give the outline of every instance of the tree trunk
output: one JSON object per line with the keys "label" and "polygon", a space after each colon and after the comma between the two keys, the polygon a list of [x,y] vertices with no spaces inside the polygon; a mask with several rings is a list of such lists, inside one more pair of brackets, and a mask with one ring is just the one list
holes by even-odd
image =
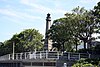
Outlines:
{"label": "tree trunk", "polygon": [[64,53],[65,48],[64,50],[64,41],[62,44],[62,50]]}
{"label": "tree trunk", "polygon": [[76,53],[77,51],[77,47],[78,45],[76,43]]}
{"label": "tree trunk", "polygon": [[86,49],[86,42],[84,40],[84,49]]}

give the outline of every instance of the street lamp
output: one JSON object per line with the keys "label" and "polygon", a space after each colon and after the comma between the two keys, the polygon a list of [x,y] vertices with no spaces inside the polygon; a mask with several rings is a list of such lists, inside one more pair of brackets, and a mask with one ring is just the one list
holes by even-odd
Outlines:
{"label": "street lamp", "polygon": [[36,42],[35,44],[35,53],[36,51]]}
{"label": "street lamp", "polygon": [[13,53],[12,58],[14,61],[14,57],[15,51],[14,52],[15,48],[14,50],[15,44],[13,40]]}
{"label": "street lamp", "polygon": [[34,35],[34,40],[33,40],[35,44],[35,53],[36,51],[36,41],[35,43],[36,39],[35,41],[36,37],[36,35]]}

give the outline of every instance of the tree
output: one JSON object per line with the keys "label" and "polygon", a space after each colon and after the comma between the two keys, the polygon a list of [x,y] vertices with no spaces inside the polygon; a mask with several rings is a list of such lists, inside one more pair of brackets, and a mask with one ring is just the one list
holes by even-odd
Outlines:
{"label": "tree", "polygon": [[98,2],[96,7],[95,5],[94,8],[92,11],[92,13],[95,18],[94,20],[95,22],[96,27],[95,28],[95,33],[96,33],[100,34],[100,2]]}
{"label": "tree", "polygon": [[[77,46],[81,40],[82,41],[84,42],[84,49],[86,49],[86,43],[89,47],[91,43],[90,43],[92,39],[92,35],[95,31],[94,30],[96,26],[94,22],[94,17],[91,12],[92,11],[87,11],[86,9],[82,8],[79,7],[79,6],[72,10],[72,13],[66,13],[64,18],[61,18],[54,21],[52,26],[51,27],[50,31],[49,29],[49,34],[50,38],[54,41],[53,42],[54,47],[58,47],[56,48],[61,49],[61,48],[65,49],[65,47],[67,47],[71,48],[76,45],[76,52],[77,50]],[[66,42],[66,45],[65,44]]]}
{"label": "tree", "polygon": [[52,26],[51,27],[49,31],[49,35],[53,42],[53,47],[57,47],[59,51],[60,50],[65,51],[63,50],[71,51],[72,49],[73,44],[74,46],[74,42],[73,39],[74,41],[73,36],[73,30],[74,32],[73,27],[73,23],[72,25],[74,14],[70,14],[68,13],[65,15],[68,15],[64,18],[61,18],[54,21]]}
{"label": "tree", "polygon": [[[10,39],[4,42],[4,46],[2,48],[4,51],[5,52],[0,54],[7,54],[12,53],[13,42],[15,45],[15,52],[17,53],[22,52],[35,51],[35,49],[38,50],[42,50],[43,46],[42,42],[41,41],[43,37],[44,36],[37,31],[39,30],[31,29],[27,29],[18,34],[12,35],[14,36]],[[0,49],[1,49],[1,48],[0,47]],[[0,52],[1,52],[1,51],[0,50]]]}
{"label": "tree", "polygon": [[[53,46],[58,48],[58,50],[62,49],[62,43],[64,46],[64,37],[59,37],[59,34],[61,36],[65,35],[61,33],[64,32],[62,28],[61,28],[63,24],[64,23],[59,22],[62,21],[64,21],[64,18],[60,18],[62,19],[55,20],[48,33],[49,33],[50,37],[50,40],[51,38],[53,42]],[[59,29],[59,30],[58,31],[58,29]],[[63,40],[62,41],[62,39],[63,39]]]}
{"label": "tree", "polygon": [[93,33],[95,33],[95,28],[97,27],[98,28],[94,21],[95,17],[93,16],[91,11],[87,11],[86,9],[82,8],[80,8],[79,6],[77,7],[72,10],[73,12],[72,13],[74,14],[74,18],[73,22],[71,22],[73,26],[73,30],[76,30],[74,32],[74,36],[73,34],[74,38],[78,38],[78,40],[80,40],[84,42],[84,49],[86,49],[86,45],[87,43],[87,48],[90,48],[91,47],[91,43],[92,39],[94,39],[92,36]]}

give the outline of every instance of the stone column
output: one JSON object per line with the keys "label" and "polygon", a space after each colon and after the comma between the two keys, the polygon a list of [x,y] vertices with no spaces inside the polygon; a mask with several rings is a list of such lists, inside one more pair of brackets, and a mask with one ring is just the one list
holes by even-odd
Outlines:
{"label": "stone column", "polygon": [[49,43],[50,41],[47,33],[50,28],[51,24],[51,18],[49,13],[48,12],[46,19],[46,27],[45,36],[44,47],[44,51],[49,51],[50,50],[49,46],[51,46]]}

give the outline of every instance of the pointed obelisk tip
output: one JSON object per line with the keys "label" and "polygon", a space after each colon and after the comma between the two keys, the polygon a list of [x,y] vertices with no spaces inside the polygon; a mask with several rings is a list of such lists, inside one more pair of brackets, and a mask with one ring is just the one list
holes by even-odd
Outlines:
{"label": "pointed obelisk tip", "polygon": [[50,13],[49,14],[48,12],[47,17],[50,17]]}

